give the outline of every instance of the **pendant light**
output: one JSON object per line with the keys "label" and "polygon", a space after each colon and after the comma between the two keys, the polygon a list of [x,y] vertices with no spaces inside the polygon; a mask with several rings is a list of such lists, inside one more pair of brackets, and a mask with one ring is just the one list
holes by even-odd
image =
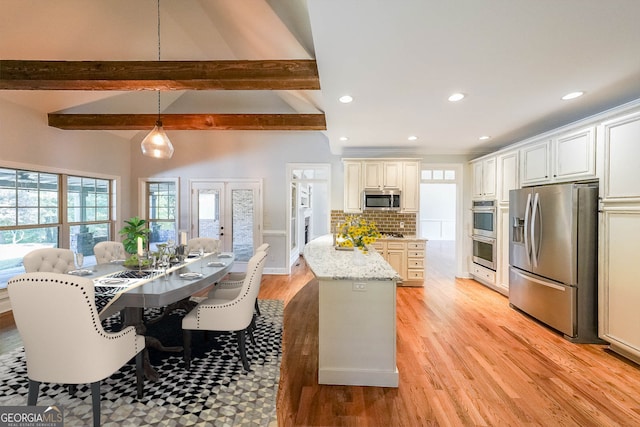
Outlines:
{"label": "pendant light", "polygon": [[[141,144],[142,154],[146,156],[161,159],[167,159],[171,158],[174,152],[174,148],[164,130],[160,116],[161,103],[160,102],[160,90],[157,91],[158,101],[158,118],[154,127],[150,133],[146,135]],[[158,47],[158,61],[160,61],[161,44],[160,43],[160,0],[157,0],[157,15]]]}

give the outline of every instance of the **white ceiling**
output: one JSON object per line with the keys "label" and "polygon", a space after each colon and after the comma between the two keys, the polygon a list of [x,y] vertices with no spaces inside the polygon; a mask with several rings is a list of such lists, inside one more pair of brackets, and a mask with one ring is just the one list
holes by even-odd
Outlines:
{"label": "white ceiling", "polygon": [[[162,110],[169,112],[325,112],[327,119],[327,139],[333,153],[340,154],[366,150],[379,151],[390,150],[424,154],[481,154],[640,97],[640,0],[306,0],[161,0],[162,60],[265,59],[317,59],[322,90],[305,92],[217,92],[211,91],[162,93]],[[83,60],[156,60],[157,50],[156,0],[0,0],[0,59]],[[155,112],[156,105],[154,93],[27,91],[0,91],[0,98],[43,112]],[[559,97],[576,89],[587,92],[582,98],[562,102]],[[452,92],[464,92],[467,98],[455,104],[446,100]],[[338,97],[348,93],[356,99],[350,104],[339,104]],[[139,132],[115,132],[128,139],[140,138]],[[492,135],[490,141],[479,142],[480,135]],[[420,137],[415,143],[407,140],[409,134]],[[179,138],[180,131],[170,133],[170,138]]]}

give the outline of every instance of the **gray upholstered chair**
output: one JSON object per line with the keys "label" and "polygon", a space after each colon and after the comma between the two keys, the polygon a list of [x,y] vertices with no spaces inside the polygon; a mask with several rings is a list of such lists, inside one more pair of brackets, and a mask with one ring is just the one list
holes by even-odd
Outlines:
{"label": "gray upholstered chair", "polygon": [[[217,283],[214,289],[209,292],[208,298],[225,299],[234,299],[239,293],[245,279],[246,273],[242,272],[237,272],[228,274],[225,279]],[[269,253],[268,252],[270,246],[268,243],[264,243],[256,249],[256,253],[261,252]],[[259,307],[256,299],[255,309],[257,314],[260,315]]]}
{"label": "gray upholstered chair", "polygon": [[134,326],[127,327],[116,333],[104,332],[95,304],[93,280],[86,278],[57,273],[24,273],[9,280],[8,291],[17,328],[24,344],[29,385],[28,405],[36,405],[41,382],[73,385],[91,383],[94,426],[100,426],[100,382],[115,373],[131,359],[136,357],[137,394],[140,399],[143,391],[142,364],[142,351],[145,346],[145,337],[136,334]]}
{"label": "gray upholstered chair", "polygon": [[182,322],[184,346],[184,359],[186,368],[190,369],[191,359],[191,342],[193,330],[218,331],[235,331],[241,360],[245,370],[249,371],[249,365],[246,355],[245,344],[247,331],[252,339],[251,327],[253,323],[255,302],[259,291],[260,283],[267,254],[263,252],[257,252],[249,261],[246,276],[242,287],[237,297],[231,300],[223,299],[206,299],[201,302],[183,318]]}
{"label": "gray upholstered chair", "polygon": [[126,258],[126,254],[124,246],[122,242],[112,241],[103,241],[96,244],[93,249],[97,264],[104,264],[109,263],[114,260],[123,260]]}
{"label": "gray upholstered chair", "polygon": [[212,238],[202,237],[196,237],[188,240],[187,245],[187,254],[197,253],[202,247],[205,253],[210,253],[220,251],[220,240]]}
{"label": "gray upholstered chair", "polygon": [[26,254],[23,258],[23,264],[26,272],[42,272],[65,273],[75,269],[75,264],[74,255],[72,251],[68,249],[58,248],[43,248],[34,250]]}

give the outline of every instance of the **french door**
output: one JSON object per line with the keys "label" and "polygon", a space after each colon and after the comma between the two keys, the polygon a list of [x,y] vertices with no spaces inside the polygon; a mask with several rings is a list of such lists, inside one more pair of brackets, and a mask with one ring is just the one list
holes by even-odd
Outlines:
{"label": "french door", "polygon": [[261,184],[257,181],[192,181],[191,186],[191,237],[208,237],[220,239],[223,251],[234,251],[236,258],[236,262],[242,264],[247,262],[253,254],[255,248],[261,244]]}

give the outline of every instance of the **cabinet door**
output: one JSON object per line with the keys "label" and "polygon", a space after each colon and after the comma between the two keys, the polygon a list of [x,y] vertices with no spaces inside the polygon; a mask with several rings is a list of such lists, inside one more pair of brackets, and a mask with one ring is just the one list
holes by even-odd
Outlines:
{"label": "cabinet door", "polygon": [[484,197],[495,197],[496,179],[496,162],[495,158],[491,158],[483,161],[482,170],[482,189]]}
{"label": "cabinet door", "polygon": [[401,188],[402,176],[402,162],[394,162],[383,162],[383,184],[382,184],[384,188]]}
{"label": "cabinet door", "polygon": [[554,142],[554,153],[555,165],[553,179],[560,181],[573,180],[594,177],[596,172],[595,161],[595,127],[589,127],[589,128],[563,136],[557,138]]}
{"label": "cabinet door", "polygon": [[344,181],[345,179],[344,188],[344,212],[349,213],[357,213],[362,212],[361,202],[362,204],[361,183],[361,162],[349,162],[344,162]]}
{"label": "cabinet door", "polygon": [[418,212],[420,201],[420,161],[408,161],[403,163],[402,180],[402,186],[400,187],[402,190],[402,211],[410,213],[414,212]]}
{"label": "cabinet door", "polygon": [[599,330],[600,336],[610,342],[614,350],[621,349],[623,354],[632,356],[636,362],[640,362],[640,313],[639,307],[640,295],[640,286],[638,286],[638,277],[640,277],[640,239],[640,206],[624,211],[620,211],[618,205],[609,210],[605,205],[602,222],[603,226],[600,239],[601,253],[599,296]]}
{"label": "cabinet door", "polygon": [[550,163],[550,141],[544,141],[532,144],[521,149],[521,182],[522,186],[540,183],[546,183],[550,181],[549,167]]}
{"label": "cabinet door", "polygon": [[365,161],[363,164],[363,182],[364,188],[371,188],[380,189],[383,184],[383,177],[384,171],[382,162],[375,162]]}
{"label": "cabinet door", "polygon": [[402,249],[387,249],[387,255],[386,260],[397,273],[401,276],[403,280],[406,280],[406,262],[405,264],[406,256],[406,250]]}
{"label": "cabinet door", "polygon": [[514,153],[505,154],[498,157],[498,189],[497,193],[498,197],[498,202],[503,203],[508,203],[509,199],[509,192],[510,190],[519,188],[518,179],[518,152],[512,152]]}
{"label": "cabinet door", "polygon": [[604,124],[604,150],[605,154],[604,187],[603,195],[605,199],[621,199],[640,198],[640,173],[638,173],[638,159],[640,159],[640,112],[636,114],[624,117],[618,120],[609,122]]}
{"label": "cabinet door", "polygon": [[483,166],[481,160],[472,164],[473,170],[473,189],[472,196],[475,198],[481,198],[483,194]]}

